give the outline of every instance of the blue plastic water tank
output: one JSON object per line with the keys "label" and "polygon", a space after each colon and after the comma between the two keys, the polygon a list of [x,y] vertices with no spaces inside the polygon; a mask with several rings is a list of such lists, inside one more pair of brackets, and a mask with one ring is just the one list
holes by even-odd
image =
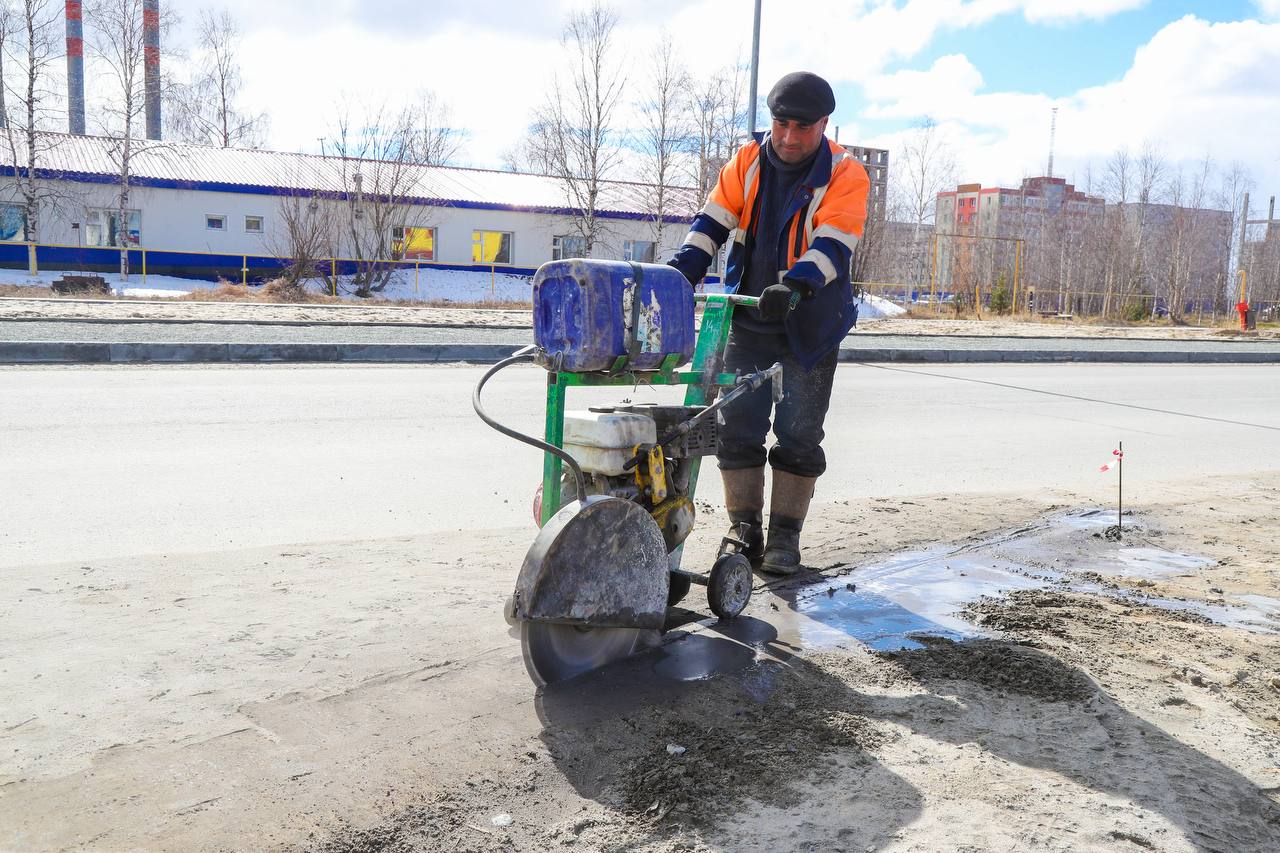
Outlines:
{"label": "blue plastic water tank", "polygon": [[[676,353],[680,365],[691,359],[695,346],[693,293],[689,283],[678,270],[665,265],[586,259],[551,261],[539,267],[533,282],[534,339],[553,365],[559,357],[560,369],[571,372],[601,371],[611,368],[620,356],[628,355],[633,340],[637,347],[626,369],[656,370],[667,356]],[[635,330],[631,329],[636,273],[633,267],[640,268],[640,303]]]}

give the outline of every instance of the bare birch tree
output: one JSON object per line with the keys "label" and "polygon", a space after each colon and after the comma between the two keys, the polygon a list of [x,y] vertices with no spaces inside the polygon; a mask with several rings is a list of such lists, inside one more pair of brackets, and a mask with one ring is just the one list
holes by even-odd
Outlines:
{"label": "bare birch tree", "polygon": [[412,135],[415,161],[422,165],[433,166],[449,165],[457,156],[465,140],[465,133],[451,125],[451,109],[432,90],[422,90],[418,95],[418,99],[411,111]]}
{"label": "bare birch tree", "polygon": [[913,225],[911,260],[914,282],[919,283],[923,278],[926,248],[925,231],[934,230],[938,192],[955,188],[957,165],[953,149],[932,119],[926,118],[915,126],[903,142],[902,149],[893,166],[894,178],[890,183],[895,197],[890,204]]}
{"label": "bare birch tree", "polygon": [[1146,144],[1135,162],[1136,180],[1137,214],[1133,223],[1133,244],[1130,254],[1129,293],[1151,296],[1151,316],[1155,316],[1156,308],[1152,278],[1152,247],[1148,239],[1152,230],[1153,205],[1159,203],[1160,195],[1166,180],[1168,165],[1161,153],[1152,144]]}
{"label": "bare birch tree", "polygon": [[334,203],[321,201],[311,192],[295,192],[280,199],[276,206],[280,228],[272,231],[267,243],[268,250],[277,257],[288,260],[282,271],[286,283],[294,290],[300,290],[307,279],[318,278],[323,280],[327,287],[336,287],[336,281],[329,264],[330,254],[337,240]]}
{"label": "bare birch tree", "polygon": [[643,156],[639,175],[645,186],[644,204],[651,218],[652,234],[657,251],[661,250],[665,228],[670,219],[677,216],[691,216],[687,193],[674,193],[673,188],[681,154],[687,149],[692,130],[688,117],[687,92],[689,85],[689,74],[680,61],[670,34],[663,32],[650,57],[650,73],[646,89],[648,94],[639,104],[640,125],[636,141]]}
{"label": "bare birch tree", "polygon": [[955,187],[957,168],[954,152],[933,119],[925,119],[916,125],[903,142],[901,153],[896,161],[898,178],[896,182],[908,220],[919,226],[933,223],[936,211],[937,193]]}
{"label": "bare birch tree", "polygon": [[[58,30],[62,20],[60,5],[52,0],[21,0],[15,4],[6,4],[2,11],[0,42],[0,80],[0,112],[3,116],[3,135],[14,169],[16,198],[20,202],[24,235],[28,245],[28,268],[31,275],[37,274],[36,245],[40,239],[44,213],[52,213],[63,197],[54,182],[37,179],[37,173],[45,168],[45,156],[56,143],[56,138],[44,132],[56,113],[57,94],[50,84],[50,66],[62,55],[58,48]],[[4,71],[13,74],[12,83]]]}
{"label": "bare birch tree", "polygon": [[1187,176],[1181,168],[1176,170],[1168,182],[1167,195],[1172,209],[1167,235],[1162,241],[1164,274],[1161,278],[1164,285],[1169,317],[1173,322],[1179,322],[1190,299],[1195,296],[1197,300],[1220,284],[1226,270],[1214,270],[1211,258],[1219,253],[1213,251],[1214,230],[1208,227],[1205,205],[1213,172],[1213,161],[1207,155]]}
{"label": "bare birch tree", "polygon": [[16,11],[11,2],[5,0],[0,6],[0,128],[7,128],[9,124],[9,109],[7,99],[8,59],[7,55],[11,38],[13,38],[16,19]]}
{"label": "bare birch tree", "polygon": [[265,142],[268,126],[267,114],[246,112],[238,108],[237,101],[243,84],[237,49],[242,33],[229,12],[204,9],[200,13],[195,57],[192,64],[199,69],[190,81],[172,88],[168,102],[169,123],[173,135],[184,141],[212,146],[258,148]]}
{"label": "bare birch tree", "polygon": [[734,64],[709,77],[702,85],[693,87],[690,101],[693,129],[690,139],[691,177],[700,202],[707,198],[717,179],[720,170],[739,146],[745,143],[747,134],[746,86],[744,70],[740,64]]}
{"label": "bare birch tree", "polygon": [[529,139],[528,158],[533,167],[559,181],[571,213],[570,226],[582,240],[588,258],[603,235],[603,224],[597,213],[605,185],[619,165],[621,156],[614,137],[614,120],[626,80],[616,58],[614,35],[618,21],[617,14],[598,0],[590,8],[570,15],[561,39],[568,62],[567,73],[557,74],[544,104],[537,111]]}
{"label": "bare birch tree", "polygon": [[1111,207],[1106,216],[1106,239],[1103,279],[1104,290],[1102,312],[1104,316],[1110,316],[1118,301],[1127,297],[1127,289],[1129,263],[1127,259],[1129,218],[1126,206],[1132,201],[1133,183],[1133,172],[1131,159],[1127,149],[1120,148],[1107,161],[1103,183],[1105,196]]}
{"label": "bare birch tree", "polygon": [[[94,0],[85,4],[84,17],[87,24],[86,41],[92,48],[95,58],[105,66],[110,91],[99,107],[97,118],[103,133],[109,140],[108,153],[117,168],[115,211],[115,241],[120,249],[120,276],[123,281],[128,279],[130,235],[129,209],[133,160],[138,154],[163,148],[161,143],[138,138],[146,107],[145,72],[145,37],[142,0]],[[174,21],[169,6],[164,5],[159,22],[162,40]]]}
{"label": "bare birch tree", "polygon": [[345,256],[356,263],[351,289],[355,296],[367,297],[384,289],[395,269],[385,261],[394,258],[392,229],[403,227],[410,210],[421,164],[415,144],[419,129],[414,111],[409,109],[394,111],[384,106],[367,112],[357,119],[345,108],[339,114],[329,153],[335,156],[342,201],[332,229],[336,240],[331,256]]}
{"label": "bare birch tree", "polygon": [[[1247,167],[1238,161],[1233,161],[1221,175],[1215,198],[1215,206],[1232,212],[1232,223],[1228,246],[1230,282],[1237,282],[1242,260],[1241,254],[1244,247],[1239,245],[1239,235],[1243,210],[1244,196],[1254,188],[1254,182]],[[1224,311],[1232,298],[1225,292],[1219,295],[1219,303]],[[1230,286],[1223,291],[1233,291]]]}

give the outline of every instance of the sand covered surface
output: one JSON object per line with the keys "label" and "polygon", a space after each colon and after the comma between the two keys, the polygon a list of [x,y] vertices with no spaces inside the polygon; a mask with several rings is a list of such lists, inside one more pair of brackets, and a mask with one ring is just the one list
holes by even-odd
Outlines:
{"label": "sand covered surface", "polygon": [[[1072,493],[932,495],[846,501],[824,495],[806,532],[808,573],[787,582],[760,578],[748,611],[733,624],[714,624],[696,597],[673,610],[663,642],[643,655],[567,684],[537,692],[524,674],[518,643],[499,614],[532,532],[519,529],[13,567],[0,603],[5,704],[0,730],[0,848],[14,849],[624,850],[1265,850],[1280,845],[1280,471],[1255,476],[1167,482],[1158,501],[1134,507],[1117,539],[1114,512]],[[707,517],[686,549],[692,555],[713,553],[720,520]]]}
{"label": "sand covered surface", "polygon": [[530,309],[515,310],[466,307],[395,306],[368,306],[348,303],[328,304],[308,304],[160,301],[119,299],[107,300],[79,300],[0,298],[0,321],[19,319],[80,319],[110,321],[143,320],[147,321],[342,324],[359,323],[532,328]]}

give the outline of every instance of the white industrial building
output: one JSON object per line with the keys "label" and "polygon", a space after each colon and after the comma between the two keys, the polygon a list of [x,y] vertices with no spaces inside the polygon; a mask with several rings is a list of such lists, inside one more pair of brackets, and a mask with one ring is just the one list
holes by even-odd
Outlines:
{"label": "white industrial building", "polygon": [[[389,164],[340,157],[196,146],[170,142],[134,141],[126,228],[129,247],[147,251],[152,271],[207,277],[230,268],[263,269],[267,259],[290,256],[290,242],[285,214],[288,205],[351,211],[391,195],[396,199],[386,241],[391,256],[452,268],[530,274],[546,260],[582,254],[563,186],[551,177],[466,168],[401,166],[392,179]],[[118,223],[119,139],[45,133],[36,173],[41,191],[37,257],[44,268],[109,269],[118,257]],[[681,216],[669,220],[657,245],[655,224],[645,202],[648,186],[610,181],[597,204],[603,234],[592,255],[623,260],[662,261],[677,249],[700,202],[690,190],[676,190]],[[27,267],[27,240],[21,195],[17,190],[13,155],[6,149],[0,156],[0,266]],[[340,260],[354,251],[339,227],[328,251]],[[395,184],[393,195],[380,189]]]}

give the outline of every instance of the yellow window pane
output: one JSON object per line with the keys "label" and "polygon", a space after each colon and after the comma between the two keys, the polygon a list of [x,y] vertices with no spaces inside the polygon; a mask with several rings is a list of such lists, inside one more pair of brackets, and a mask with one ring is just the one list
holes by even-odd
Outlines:
{"label": "yellow window pane", "polygon": [[429,260],[434,259],[434,229],[428,228],[406,228],[403,250],[403,257],[412,259]]}
{"label": "yellow window pane", "polygon": [[473,262],[486,263],[509,263],[509,236],[506,232],[473,231]]}

